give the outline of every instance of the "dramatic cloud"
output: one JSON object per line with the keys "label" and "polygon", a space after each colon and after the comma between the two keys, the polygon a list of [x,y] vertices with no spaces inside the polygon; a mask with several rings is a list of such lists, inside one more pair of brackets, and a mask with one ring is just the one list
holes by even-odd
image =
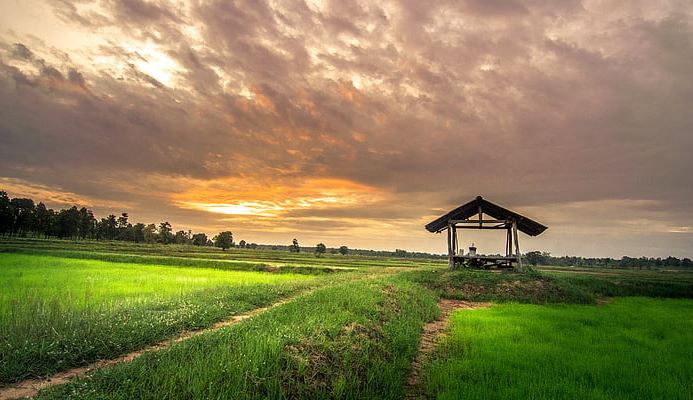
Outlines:
{"label": "dramatic cloud", "polygon": [[[11,195],[43,193],[42,199],[59,203],[70,197],[92,205],[97,213],[126,210],[136,219],[169,219],[177,225],[210,231],[230,227],[237,235],[257,242],[288,241],[294,236],[308,243],[326,241],[327,245],[443,251],[444,239],[424,232],[422,225],[437,215],[479,194],[536,218],[550,227],[544,236],[522,242],[526,248],[589,255],[693,255],[693,156],[693,9],[687,1],[464,1],[460,2],[262,1],[29,0],[0,5],[0,114],[0,176]],[[490,249],[497,241],[483,237],[479,242]]]}

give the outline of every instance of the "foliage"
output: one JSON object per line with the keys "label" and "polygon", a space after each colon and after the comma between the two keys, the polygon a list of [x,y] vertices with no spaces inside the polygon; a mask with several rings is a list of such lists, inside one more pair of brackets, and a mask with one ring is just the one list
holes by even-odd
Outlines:
{"label": "foliage", "polygon": [[340,254],[344,256],[348,254],[349,252],[349,251],[348,247],[343,245],[344,246],[340,246],[339,251]]}
{"label": "foliage", "polygon": [[193,235],[192,236],[192,244],[198,246],[206,246],[207,244],[208,238],[206,234],[204,233],[197,233]]}
{"label": "foliage", "polygon": [[229,231],[225,231],[220,233],[214,237],[214,245],[221,248],[225,251],[227,249],[233,246],[233,233]]}
{"label": "foliage", "polygon": [[295,237],[292,241],[292,243],[289,247],[289,251],[293,253],[299,253],[300,251],[300,247],[297,239]]}
{"label": "foliage", "polygon": [[178,231],[174,236],[170,222],[162,222],[159,226],[158,232],[155,224],[130,223],[128,213],[122,213],[117,217],[112,214],[97,221],[90,209],[73,206],[66,209],[57,210],[49,209],[41,202],[35,205],[33,199],[23,198],[9,198],[6,192],[0,190],[0,236],[24,236],[33,235],[46,238],[53,237],[65,239],[83,239],[114,240],[151,243],[156,242],[167,244],[173,243],[186,244],[191,244],[194,238],[191,231]]}
{"label": "foliage", "polygon": [[327,249],[325,245],[326,244],[320,243],[316,245],[315,252],[316,255],[321,255],[325,254]]}
{"label": "foliage", "polygon": [[636,268],[640,269],[647,268],[661,268],[665,267],[686,268],[693,268],[693,261],[688,258],[679,259],[671,256],[664,258],[652,258],[645,257],[635,258],[624,256],[620,259],[607,258],[596,258],[569,256],[556,257],[547,252],[532,251],[525,254],[523,257],[524,262],[531,265],[556,266],[585,267],[618,268]]}

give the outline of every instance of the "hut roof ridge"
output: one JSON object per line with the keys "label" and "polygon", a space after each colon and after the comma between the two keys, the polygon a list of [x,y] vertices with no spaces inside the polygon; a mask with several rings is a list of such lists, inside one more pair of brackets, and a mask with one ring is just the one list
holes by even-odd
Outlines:
{"label": "hut roof ridge", "polygon": [[489,201],[485,199],[481,196],[477,196],[475,199],[452,210],[446,214],[429,223],[424,227],[430,232],[440,232],[448,227],[449,221],[454,220],[464,220],[479,213],[478,212],[480,207],[483,213],[500,220],[510,219],[517,221],[517,229],[530,236],[537,236],[545,231],[547,227],[531,219]]}

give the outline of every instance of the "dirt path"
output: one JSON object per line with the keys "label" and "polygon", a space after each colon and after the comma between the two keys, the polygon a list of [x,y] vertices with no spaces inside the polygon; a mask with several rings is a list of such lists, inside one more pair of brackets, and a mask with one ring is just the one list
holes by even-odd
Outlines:
{"label": "dirt path", "polygon": [[111,359],[97,361],[87,366],[70,369],[56,374],[50,377],[43,379],[30,379],[15,383],[0,389],[0,400],[5,400],[29,397],[35,396],[40,390],[50,386],[63,384],[75,377],[82,376],[94,370],[122,363],[130,362],[147,352],[159,351],[172,345],[206,333],[212,332],[237,323],[244,320],[263,313],[294,300],[299,297],[304,296],[313,291],[309,290],[298,295],[293,296],[277,302],[265,307],[255,309],[245,314],[237,315],[227,320],[218,322],[206,328],[190,331],[185,331],[173,338],[168,339],[133,352]]}
{"label": "dirt path", "polygon": [[412,364],[412,369],[408,378],[406,388],[406,399],[418,399],[424,397],[422,383],[422,369],[429,355],[435,348],[441,335],[444,333],[447,328],[450,314],[455,310],[464,309],[472,309],[489,307],[490,303],[469,302],[469,301],[443,299],[438,304],[441,311],[440,318],[425,325],[421,337],[417,354]]}

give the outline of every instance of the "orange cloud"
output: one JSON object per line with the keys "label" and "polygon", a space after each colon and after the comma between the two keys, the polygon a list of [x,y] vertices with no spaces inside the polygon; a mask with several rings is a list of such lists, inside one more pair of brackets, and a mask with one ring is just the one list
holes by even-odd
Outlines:
{"label": "orange cloud", "polygon": [[126,207],[131,206],[127,203],[97,199],[79,195],[75,193],[58,188],[24,181],[20,179],[4,177],[0,177],[0,189],[7,192],[10,197],[25,197],[30,198],[38,202],[54,203],[63,206],[70,206],[75,205],[91,207],[97,206],[104,207]]}
{"label": "orange cloud", "polygon": [[207,211],[213,213],[232,215],[249,215],[270,217],[279,216],[290,211],[310,209],[318,209],[361,206],[380,201],[385,198],[385,193],[379,189],[348,180],[329,178],[305,178],[293,180],[288,177],[286,181],[270,180],[259,182],[255,180],[251,181],[241,178],[227,178],[217,180],[196,182],[191,189],[175,194],[173,198],[174,204],[183,208]]}

